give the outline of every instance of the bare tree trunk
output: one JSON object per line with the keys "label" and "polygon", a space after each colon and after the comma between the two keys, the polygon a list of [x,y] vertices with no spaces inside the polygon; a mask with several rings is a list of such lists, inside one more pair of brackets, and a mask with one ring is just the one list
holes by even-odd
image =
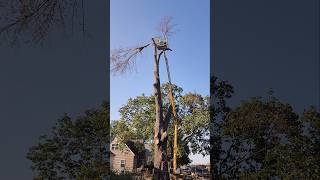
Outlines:
{"label": "bare tree trunk", "polygon": [[169,180],[169,176],[167,158],[167,121],[166,123],[167,119],[166,117],[165,122],[163,118],[162,103],[160,84],[159,67],[160,54],[158,59],[157,57],[157,48],[154,42],[153,41],[154,45],[154,85],[153,83],[156,108],[156,121],[154,127],[154,177],[158,180]]}

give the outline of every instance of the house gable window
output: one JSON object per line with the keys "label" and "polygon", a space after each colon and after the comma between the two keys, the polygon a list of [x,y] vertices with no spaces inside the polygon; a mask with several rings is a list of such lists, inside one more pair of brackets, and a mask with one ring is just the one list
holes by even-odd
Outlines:
{"label": "house gable window", "polygon": [[115,150],[118,149],[118,144],[112,144],[111,146],[111,150]]}
{"label": "house gable window", "polygon": [[126,160],[120,160],[120,166],[121,168],[125,168]]}

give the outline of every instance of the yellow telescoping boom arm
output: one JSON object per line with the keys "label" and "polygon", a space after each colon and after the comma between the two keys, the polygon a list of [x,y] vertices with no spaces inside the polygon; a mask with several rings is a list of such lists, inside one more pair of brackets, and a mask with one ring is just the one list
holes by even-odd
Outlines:
{"label": "yellow telescoping boom arm", "polygon": [[170,74],[168,60],[165,51],[163,51],[165,59],[167,71],[168,78],[169,84],[169,93],[172,109],[173,114],[174,118],[174,139],[173,156],[173,174],[176,174],[177,162],[176,163],[177,157],[177,115],[176,115],[174,99],[172,86]]}

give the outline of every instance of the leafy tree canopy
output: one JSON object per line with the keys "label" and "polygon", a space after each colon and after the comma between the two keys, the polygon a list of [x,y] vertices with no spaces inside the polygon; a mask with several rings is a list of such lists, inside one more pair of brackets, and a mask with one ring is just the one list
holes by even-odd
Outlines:
{"label": "leafy tree canopy", "polygon": [[[176,110],[179,118],[178,155],[178,164],[186,164],[190,162],[188,156],[190,152],[207,154],[205,147],[209,144],[204,142],[209,140],[209,97],[194,93],[183,94],[183,89],[173,84],[173,90],[175,97]],[[120,120],[116,121],[113,121],[111,131],[111,137],[117,137],[120,141],[124,142],[129,139],[143,139],[152,142],[153,138],[153,131],[155,119],[155,104],[153,95],[149,96],[143,95],[128,99],[127,104],[121,107],[119,111],[121,116]],[[164,84],[161,86],[163,101],[163,113],[166,114],[170,102],[168,98],[169,84]],[[168,146],[169,158],[172,158],[173,132],[173,123],[172,119],[169,123],[169,141]]]}
{"label": "leafy tree canopy", "polygon": [[212,175],[215,179],[267,179],[271,178],[290,179],[296,178],[303,179],[318,179],[320,175],[319,132],[320,113],[313,107],[309,108],[300,117],[293,109],[291,105],[282,102],[270,94],[266,98],[256,97],[244,101],[236,107],[232,109],[227,106],[227,101],[231,96],[233,92],[233,87],[224,81],[219,81],[214,76],[211,80],[212,103],[211,104],[211,143],[212,147],[210,152]]}
{"label": "leafy tree canopy", "polygon": [[105,103],[98,109],[93,109],[85,111],[83,115],[73,119],[66,114],[61,118],[57,122],[53,128],[50,135],[41,136],[37,145],[32,146],[27,154],[27,158],[32,161],[32,169],[38,173],[38,179],[81,179],[85,178],[90,179],[103,179],[108,175],[109,171],[109,130],[109,104]]}

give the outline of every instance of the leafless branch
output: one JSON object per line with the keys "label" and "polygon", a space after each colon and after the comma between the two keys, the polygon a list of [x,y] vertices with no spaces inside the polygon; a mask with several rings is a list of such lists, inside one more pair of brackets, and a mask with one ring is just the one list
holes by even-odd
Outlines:
{"label": "leafless branch", "polygon": [[[70,1],[62,0],[12,0],[7,2],[0,7],[0,16],[5,18],[0,18],[0,37],[7,35],[9,39],[16,39],[31,38],[31,40],[37,42],[44,39],[48,33],[55,29],[62,28],[64,29],[66,25],[65,21],[70,20],[73,28],[73,24],[75,13],[75,9],[81,8],[78,5],[77,0],[68,0]],[[83,16],[82,19],[83,22]]]}
{"label": "leafless branch", "polygon": [[110,61],[111,65],[111,72],[116,73],[123,74],[128,71],[131,71],[134,66],[135,68],[135,59],[138,54],[142,52],[142,50],[149,46],[150,44],[151,43],[142,46],[138,46],[133,48],[126,48],[128,49],[121,48],[113,50],[111,53]]}
{"label": "leafless branch", "polygon": [[162,34],[164,38],[168,38],[170,36],[174,33],[173,29],[175,25],[176,24],[172,24],[173,17],[169,16],[165,16],[161,21],[158,26],[157,29],[161,34],[162,32]]}

